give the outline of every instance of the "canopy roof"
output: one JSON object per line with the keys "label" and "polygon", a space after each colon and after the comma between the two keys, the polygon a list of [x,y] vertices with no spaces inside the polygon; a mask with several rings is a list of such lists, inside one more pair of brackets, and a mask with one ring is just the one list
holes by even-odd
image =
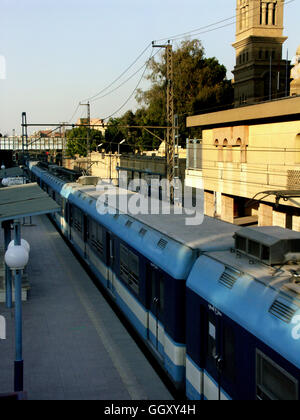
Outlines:
{"label": "canopy roof", "polygon": [[23,170],[19,167],[12,167],[14,168],[1,169],[0,172],[0,178],[15,177],[22,177],[23,175]]}
{"label": "canopy roof", "polygon": [[60,206],[43,191],[35,182],[31,184],[27,184],[3,188],[0,188],[0,222],[22,218],[30,216],[41,215],[60,211]]}

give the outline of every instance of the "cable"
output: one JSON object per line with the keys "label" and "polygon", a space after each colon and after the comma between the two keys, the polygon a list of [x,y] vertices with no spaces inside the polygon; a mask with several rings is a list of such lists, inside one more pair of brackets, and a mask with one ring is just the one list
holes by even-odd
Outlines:
{"label": "cable", "polygon": [[146,63],[141,67],[133,74],[121,84],[119,85],[115,88],[104,95],[96,98],[95,99],[90,101],[92,103],[93,103],[108,96],[113,93],[124,85],[130,80],[143,69],[146,64]]}
{"label": "cable", "polygon": [[80,105],[80,102],[77,106],[77,107],[74,112],[72,116],[68,121],[68,123],[72,123],[71,122],[76,114],[78,109],[79,109]]}
{"label": "cable", "polygon": [[139,56],[134,60],[132,64],[123,71],[120,76],[119,76],[112,82],[98,93],[90,97],[83,100],[84,101],[90,101],[92,100],[103,93],[113,85],[119,80],[121,79],[123,75],[127,73],[141,57],[142,57],[152,44],[150,43],[149,43]]}
{"label": "cable", "polygon": [[[221,20],[211,24],[204,26],[198,28],[187,32],[175,35],[171,37],[162,38],[158,40],[157,41],[157,42],[161,42],[167,40],[174,40],[181,39],[190,35],[197,35],[211,32],[215,30],[221,29],[225,27],[230,26],[236,23],[236,15],[233,16],[225,19]],[[234,19],[234,22],[211,29],[206,31],[205,29],[218,25],[227,21],[231,20]],[[250,9],[249,10],[250,13],[256,11],[254,10],[260,9],[261,5],[254,7]],[[297,0],[290,0],[285,3],[285,5],[288,5],[292,3]]]}
{"label": "cable", "polygon": [[150,57],[140,68],[121,84],[109,92],[104,95],[97,98],[91,101],[91,103],[93,103],[113,93],[123,86],[144,68],[144,67],[149,65],[149,61],[157,55],[161,49],[160,49],[152,56],[154,57],[150,56]]}
{"label": "cable", "polygon": [[[232,16],[221,20],[211,24],[200,27],[196,29],[169,37],[159,39],[157,42],[160,42],[166,40],[176,40],[181,39],[189,35],[198,35],[207,33],[227,27],[232,25],[236,23],[236,16]],[[96,98],[106,91],[125,75],[144,54],[153,43],[149,43],[146,47],[130,65],[112,82],[98,93],[90,97],[83,100],[84,101],[91,101],[95,102],[97,99]],[[115,89],[99,98],[100,99],[107,96],[115,91],[121,87],[135,76],[143,67],[142,67],[137,71],[124,82]],[[134,93],[141,82],[141,79],[138,85],[132,94],[129,98],[118,111],[111,115],[112,116],[124,107],[129,101]],[[234,22],[229,23],[224,25],[218,26],[216,28],[206,29],[231,20],[234,19]],[[72,117],[69,121],[73,119],[80,105],[79,103]],[[256,6],[249,11],[251,12],[255,12],[253,11],[261,7],[260,6]],[[284,4],[288,5],[294,2],[296,0],[290,0]],[[110,118],[109,116],[105,119]]]}
{"label": "cable", "polygon": [[[151,54],[145,66],[145,68],[141,77],[137,85],[131,94],[128,98],[123,104],[120,108],[119,108],[113,113],[107,117],[106,117],[102,120],[107,120],[114,116],[116,114],[127,104],[134,94],[138,88],[143,79],[147,69],[148,69],[149,64],[153,54],[153,50],[152,48]],[[158,53],[160,50],[159,48],[159,50]]]}

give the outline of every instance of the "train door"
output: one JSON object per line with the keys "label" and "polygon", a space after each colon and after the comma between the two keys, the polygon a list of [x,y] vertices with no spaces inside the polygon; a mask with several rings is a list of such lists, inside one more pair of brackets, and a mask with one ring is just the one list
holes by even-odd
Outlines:
{"label": "train door", "polygon": [[67,201],[66,212],[66,220],[67,224],[68,236],[69,240],[72,241],[72,221],[73,223],[72,216],[72,205],[68,202]]}
{"label": "train door", "polygon": [[83,236],[84,244],[84,255],[87,260],[89,259],[89,253],[88,255],[89,246],[88,242],[89,236],[89,220],[87,215],[84,215],[83,227],[84,231],[84,238]]}
{"label": "train door", "polygon": [[215,307],[209,305],[205,318],[206,328],[203,329],[204,337],[203,343],[207,342],[204,358],[203,389],[204,398],[210,400],[224,400],[232,398],[225,390],[233,389],[233,385],[236,381],[236,343],[235,330]]}
{"label": "train door", "polygon": [[147,273],[149,289],[149,308],[148,335],[148,339],[151,344],[159,354],[162,358],[164,354],[164,317],[165,297],[164,288],[165,284],[164,277],[160,270],[151,264],[148,267]]}
{"label": "train door", "polygon": [[107,231],[106,238],[106,246],[107,254],[106,252],[107,258],[106,257],[107,273],[107,289],[114,295],[115,290],[114,283],[114,274],[115,254],[116,250],[115,249],[115,241],[112,235],[108,232]]}

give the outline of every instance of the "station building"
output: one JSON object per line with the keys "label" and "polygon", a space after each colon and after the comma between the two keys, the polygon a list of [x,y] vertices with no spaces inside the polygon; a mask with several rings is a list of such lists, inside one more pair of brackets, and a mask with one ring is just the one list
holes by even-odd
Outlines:
{"label": "station building", "polygon": [[[205,214],[239,225],[275,225],[300,231],[300,198],[294,196],[296,191],[300,192],[300,95],[300,47],[292,67],[288,60],[282,60],[282,45],[287,38],[283,36],[283,23],[284,1],[237,0],[237,19],[236,40],[233,45],[236,50],[236,65],[234,72],[235,107],[229,110],[187,117],[187,127],[201,127],[202,137],[197,140],[188,140],[187,157],[186,184],[194,188],[204,185],[205,193]],[[285,191],[288,198],[277,202],[274,194],[259,194],[268,191]]]}

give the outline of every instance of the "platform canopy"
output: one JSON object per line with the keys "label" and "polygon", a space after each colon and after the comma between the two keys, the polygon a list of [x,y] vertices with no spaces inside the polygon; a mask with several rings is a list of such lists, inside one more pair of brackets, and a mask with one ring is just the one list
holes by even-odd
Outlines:
{"label": "platform canopy", "polygon": [[22,177],[23,175],[23,170],[19,167],[12,167],[14,168],[1,169],[0,172],[0,179],[11,177]]}
{"label": "platform canopy", "polygon": [[3,188],[0,188],[0,222],[18,219],[31,216],[53,213],[57,212],[61,210],[60,206],[45,192],[35,183],[27,184]]}

